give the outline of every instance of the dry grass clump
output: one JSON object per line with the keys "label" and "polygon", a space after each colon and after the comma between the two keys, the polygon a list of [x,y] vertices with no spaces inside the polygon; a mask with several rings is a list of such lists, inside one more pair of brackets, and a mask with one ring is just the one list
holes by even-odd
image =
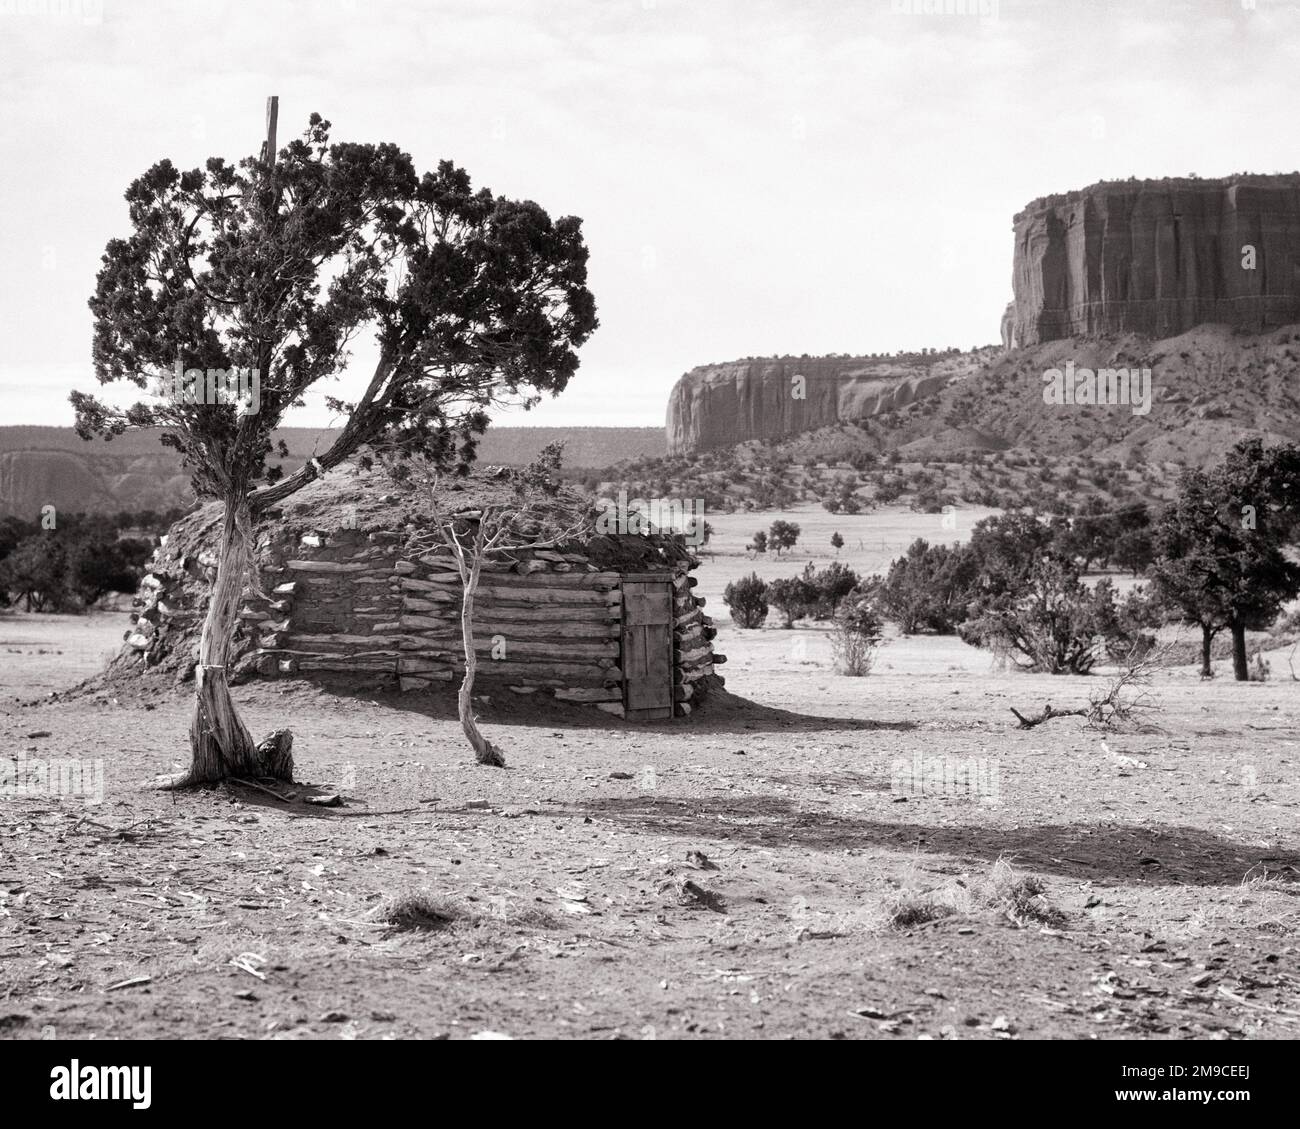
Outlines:
{"label": "dry grass clump", "polygon": [[461,922],[473,922],[473,915],[449,898],[435,896],[423,891],[413,891],[392,897],[379,906],[375,915],[378,921],[388,924],[394,932],[415,931],[441,931],[449,929]]}
{"label": "dry grass clump", "polygon": [[539,907],[525,906],[517,911],[499,905],[490,910],[478,912],[451,898],[419,890],[405,892],[387,899],[372,913],[376,921],[389,926],[389,933],[421,931],[426,932],[443,932],[457,927],[474,928],[490,924],[524,930],[542,930],[556,928],[558,923],[554,916]]}
{"label": "dry grass clump", "polygon": [[558,928],[560,923],[554,915],[543,909],[533,906],[527,906],[516,912],[507,910],[504,916],[505,922],[516,929],[527,930],[542,930]]}
{"label": "dry grass clump", "polygon": [[904,930],[952,915],[955,911],[951,908],[929,899],[919,900],[913,898],[905,891],[897,903],[889,906],[889,924],[893,929]]}
{"label": "dry grass clump", "polygon": [[903,930],[953,916],[970,917],[991,910],[1022,927],[1033,923],[1061,929],[1067,922],[1067,915],[1048,900],[1044,881],[1036,875],[1019,873],[1005,858],[999,858],[985,875],[974,878],[965,876],[943,886],[922,890],[905,887],[889,899],[885,907],[888,924],[892,929]]}
{"label": "dry grass clump", "polygon": [[943,887],[921,891],[904,888],[890,898],[885,907],[889,926],[894,929],[903,930],[926,924],[950,916],[969,913],[967,893],[959,884],[955,887]]}
{"label": "dry grass clump", "polygon": [[1031,874],[1019,874],[1005,859],[1001,858],[994,864],[984,882],[981,892],[986,905],[999,910],[1008,918],[1019,926],[1035,923],[1061,929],[1067,922],[1067,915],[1047,899],[1045,882],[1038,876]]}

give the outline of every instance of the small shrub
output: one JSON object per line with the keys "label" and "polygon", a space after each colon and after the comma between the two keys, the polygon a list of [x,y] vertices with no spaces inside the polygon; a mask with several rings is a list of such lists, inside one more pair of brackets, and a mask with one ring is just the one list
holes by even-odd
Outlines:
{"label": "small shrub", "polygon": [[803,576],[775,579],[767,585],[767,598],[769,603],[780,611],[783,621],[782,626],[788,629],[793,627],[793,621],[807,616],[815,599],[815,593]]}
{"label": "small shrub", "polygon": [[841,604],[860,585],[860,578],[854,570],[837,561],[816,572],[810,563],[806,568],[802,578],[808,590],[808,600],[811,614],[818,620],[832,619],[836,614]]}
{"label": "small shrub", "polygon": [[831,638],[835,667],[839,673],[854,677],[866,676],[873,667],[877,650],[883,637],[883,623],[870,598],[864,597],[850,597],[842,603],[837,614]]}
{"label": "small shrub", "polygon": [[737,626],[746,629],[756,629],[761,627],[766,620],[769,608],[768,601],[768,585],[754,572],[747,577],[728,583],[723,594],[723,600]]}

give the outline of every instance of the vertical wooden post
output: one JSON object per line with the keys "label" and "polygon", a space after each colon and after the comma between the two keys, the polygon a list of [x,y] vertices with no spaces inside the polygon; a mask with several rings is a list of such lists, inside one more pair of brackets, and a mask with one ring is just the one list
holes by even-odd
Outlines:
{"label": "vertical wooden post", "polygon": [[278,96],[269,96],[267,100],[266,117],[266,138],[262,151],[262,160],[275,164],[277,149],[276,139],[278,120]]}

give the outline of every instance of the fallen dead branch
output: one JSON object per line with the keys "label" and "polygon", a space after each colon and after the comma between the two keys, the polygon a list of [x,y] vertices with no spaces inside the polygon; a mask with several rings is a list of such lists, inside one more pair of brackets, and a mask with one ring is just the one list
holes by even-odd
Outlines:
{"label": "fallen dead branch", "polygon": [[1013,707],[1009,707],[1011,712],[1017,717],[1020,729],[1030,729],[1054,718],[1069,716],[1087,716],[1087,709],[1055,710],[1049,702],[1044,708],[1041,714],[1036,717],[1026,717]]}
{"label": "fallen dead branch", "polygon": [[284,795],[273,790],[267,787],[245,778],[235,777],[231,777],[229,782],[240,784],[254,789],[269,795],[283,803],[292,803],[293,797]]}
{"label": "fallen dead branch", "polygon": [[[160,829],[154,825],[163,822],[156,817],[150,816],[119,828],[95,821],[86,816],[80,816],[69,830],[78,832],[84,825],[90,833],[101,839],[119,839],[125,841],[133,841],[144,835],[157,833]],[[136,828],[144,828],[143,832],[137,833]]]}
{"label": "fallen dead branch", "polygon": [[1117,672],[1104,693],[1092,695],[1087,713],[1089,726],[1108,728],[1135,722],[1141,713],[1160,710],[1150,690],[1153,675],[1171,663],[1173,653],[1179,642],[1176,638],[1161,646],[1144,648],[1136,643],[1119,663]]}
{"label": "fallen dead branch", "polygon": [[1141,711],[1154,711],[1160,708],[1149,689],[1155,673],[1169,664],[1171,654],[1178,643],[1176,639],[1159,647],[1144,647],[1135,644],[1119,662],[1117,670],[1104,691],[1091,694],[1087,707],[1059,711],[1048,702],[1038,716],[1027,716],[1013,707],[1008,707],[1018,720],[1020,729],[1029,729],[1055,718],[1071,716],[1083,716],[1090,727],[1110,728],[1135,721]]}

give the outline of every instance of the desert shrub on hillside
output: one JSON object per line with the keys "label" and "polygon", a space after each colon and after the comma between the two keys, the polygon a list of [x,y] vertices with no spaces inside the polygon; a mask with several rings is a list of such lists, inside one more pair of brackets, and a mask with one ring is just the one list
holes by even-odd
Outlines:
{"label": "desert shrub on hillside", "polygon": [[767,596],[768,585],[754,572],[748,576],[729,583],[724,590],[723,601],[728,608],[733,620],[738,627],[749,629],[759,629],[766,620],[769,608]]}
{"label": "desert shrub on hillside", "polygon": [[906,491],[907,487],[906,479],[901,475],[894,474],[883,477],[875,485],[875,500],[878,504],[887,505],[898,500]]}
{"label": "desert shrub on hillside", "polygon": [[832,513],[840,513],[853,515],[861,512],[863,508],[863,503],[856,493],[856,483],[844,481],[838,484],[834,491],[823,496],[821,502],[823,508]]}
{"label": "desert shrub on hillside", "polygon": [[923,487],[917,490],[910,504],[912,510],[923,513],[940,513],[946,506],[955,504],[955,498],[949,493],[932,484],[928,483]]}

